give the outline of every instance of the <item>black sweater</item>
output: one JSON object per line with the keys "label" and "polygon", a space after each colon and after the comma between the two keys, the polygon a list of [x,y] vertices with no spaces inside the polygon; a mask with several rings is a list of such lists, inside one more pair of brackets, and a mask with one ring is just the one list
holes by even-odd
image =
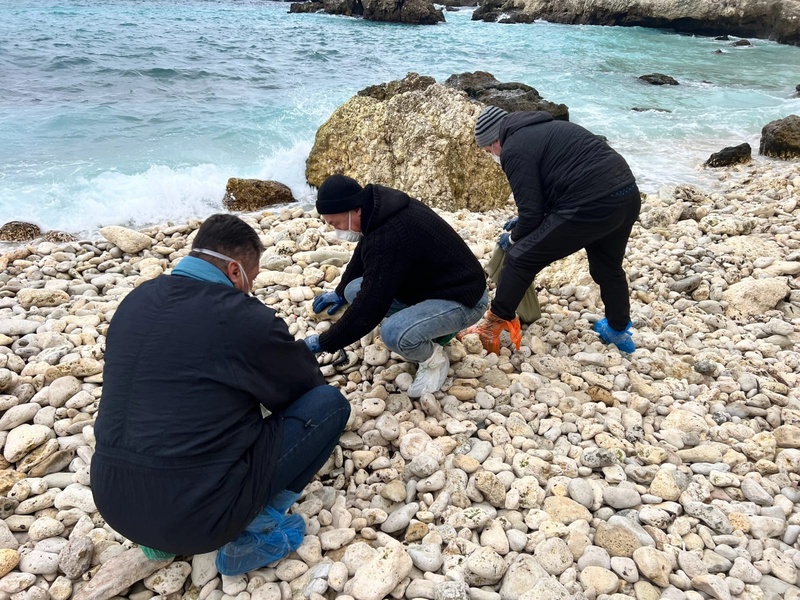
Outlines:
{"label": "black sweater", "polygon": [[[570,219],[586,221],[601,220],[612,210],[614,204],[628,199],[609,198],[610,195],[634,183],[635,179],[625,160],[602,139],[579,125],[567,121],[555,120],[547,112],[514,112],[504,118],[500,126],[501,165],[509,180],[518,209],[519,220],[512,233],[512,240],[518,241],[539,227],[545,216],[551,213]],[[597,206],[598,202],[608,203],[607,211]]]}
{"label": "black sweater", "polygon": [[364,277],[360,293],[339,321],[320,337],[320,345],[324,351],[335,351],[356,341],[368,333],[382,321],[395,299],[410,306],[429,299],[453,300],[471,308],[478,303],[486,289],[486,279],[481,265],[455,230],[426,205],[398,190],[378,185],[368,185],[369,198],[362,210],[362,230],[364,236],[357,246],[336,291],[343,298],[346,285],[358,277]]}
{"label": "black sweater", "polygon": [[135,542],[177,555],[214,551],[238,535],[277,491],[270,488],[282,432],[279,418],[262,419],[261,405],[276,413],[306,392],[325,383],[315,359],[302,342],[295,342],[285,323],[259,301],[223,284],[165,275],[135,288],[119,305],[108,332],[103,392],[95,428],[96,450],[91,466],[91,482],[97,507],[110,526]]}

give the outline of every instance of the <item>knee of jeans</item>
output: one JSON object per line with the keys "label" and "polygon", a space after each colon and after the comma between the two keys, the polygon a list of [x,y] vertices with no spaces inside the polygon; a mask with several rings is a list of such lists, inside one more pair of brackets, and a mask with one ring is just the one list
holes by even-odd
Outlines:
{"label": "knee of jeans", "polygon": [[381,326],[381,339],[388,349],[399,354],[400,346],[405,327],[395,319],[387,318]]}
{"label": "knee of jeans", "polygon": [[361,280],[360,278],[350,282],[345,288],[344,293],[344,297],[346,301],[350,304],[352,304],[359,292],[361,287]]}
{"label": "knee of jeans", "polygon": [[346,397],[336,388],[330,385],[326,385],[319,388],[324,397],[322,400],[325,402],[325,411],[329,414],[341,414],[344,424],[348,420],[351,410],[350,404]]}

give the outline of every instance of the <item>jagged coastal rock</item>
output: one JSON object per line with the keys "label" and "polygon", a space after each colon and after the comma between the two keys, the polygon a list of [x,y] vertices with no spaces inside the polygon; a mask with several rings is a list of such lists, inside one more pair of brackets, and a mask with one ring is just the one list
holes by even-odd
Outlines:
{"label": "jagged coastal rock", "polygon": [[452,75],[445,81],[444,85],[464,91],[468,97],[485,105],[495,105],[509,112],[520,111],[543,111],[548,112],[556,119],[569,121],[569,110],[566,105],[553,103],[543,98],[536,89],[526,84],[518,82],[500,82],[491,73],[480,71]]}
{"label": "jagged coastal rock", "polygon": [[341,173],[352,177],[362,184],[375,183],[395,187],[432,206],[450,210],[462,208],[478,211],[504,206],[511,191],[502,170],[474,141],[474,125],[482,105],[470,101],[465,93],[438,83],[432,78],[411,73],[402,80],[365,89],[337,109],[318,131],[306,165],[306,178],[310,184],[318,187],[330,174]]}
{"label": "jagged coastal rock", "polygon": [[31,240],[41,235],[41,230],[38,225],[31,223],[19,221],[11,221],[4,224],[0,227],[0,241],[15,241],[15,242]]}
{"label": "jagged coastal rock", "polygon": [[[800,259],[800,162],[759,157],[747,164],[705,173],[708,185],[667,187],[644,198],[641,222],[635,225],[626,256],[637,351],[629,356],[601,343],[590,325],[604,311],[581,252],[551,266],[537,277],[543,317],[525,329],[520,351],[486,355],[475,335],[447,346],[451,369],[441,391],[412,400],[406,394],[416,367],[385,349],[377,329],[346,349],[346,362],[333,366],[333,355],[320,355],[323,374],[348,397],[353,414],[333,454],[292,510],[308,522],[304,543],[286,559],[238,577],[219,576],[213,553],[154,562],[105,524],[93,501],[89,473],[95,445],[93,422],[102,406],[105,336],[121,299],[139,284],[172,269],[187,253],[200,221],[142,229],[106,228],[100,240],[28,243],[0,256],[0,598],[15,600],[288,600],[403,600],[657,600],[797,600],[800,596]],[[337,316],[313,315],[310,298],[335,287],[355,245],[339,240],[316,214],[293,207],[244,215],[267,247],[253,293],[282,316],[297,339],[325,330]],[[440,211],[485,265],[512,206],[483,212]]]}
{"label": "jagged coastal rock", "polygon": [[536,18],[558,23],[634,26],[665,28],[688,33],[713,36],[721,34],[768,39],[787,44],[800,45],[800,0],[731,0],[724,2],[689,2],[682,0],[642,0],[633,3],[614,0],[487,0],[474,12],[473,19],[495,21],[502,15],[505,22],[531,22]]}
{"label": "jagged coastal rock", "polygon": [[724,167],[749,162],[752,158],[752,149],[749,143],[743,143],[738,145],[724,148],[718,152],[711,155],[704,166],[713,167]]}
{"label": "jagged coastal rock", "polygon": [[762,133],[759,153],[763,155],[779,158],[788,159],[800,157],[800,117],[796,115],[789,115],[788,117],[770,122],[762,128]]}
{"label": "jagged coastal rock", "polygon": [[330,14],[358,17],[362,17],[366,20],[412,24],[431,25],[446,21],[442,11],[434,7],[433,3],[429,0],[314,0],[302,2],[292,2],[289,12],[294,13],[324,12]]}
{"label": "jagged coastal rock", "polygon": [[249,212],[263,209],[276,204],[286,204],[296,202],[289,187],[277,181],[251,179],[229,178],[223,200],[223,206],[228,210],[232,211]]}

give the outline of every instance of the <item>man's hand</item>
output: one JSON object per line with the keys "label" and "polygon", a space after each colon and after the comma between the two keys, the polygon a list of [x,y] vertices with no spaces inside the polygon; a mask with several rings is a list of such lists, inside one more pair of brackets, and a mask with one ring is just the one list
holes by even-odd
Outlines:
{"label": "man's hand", "polygon": [[322,352],[319,340],[319,335],[314,334],[304,339],[304,342],[310,351],[316,354]]}
{"label": "man's hand", "polygon": [[514,243],[511,237],[511,233],[504,233],[499,236],[498,244],[502,250],[508,252],[511,248]]}
{"label": "man's hand", "polygon": [[514,217],[506,222],[502,228],[506,231],[512,231],[516,225],[518,221],[518,217]]}
{"label": "man's hand", "polygon": [[321,294],[314,299],[312,305],[313,311],[317,314],[323,311],[326,307],[330,306],[326,314],[332,315],[336,313],[339,309],[347,303],[345,299],[341,298],[337,293],[332,291]]}

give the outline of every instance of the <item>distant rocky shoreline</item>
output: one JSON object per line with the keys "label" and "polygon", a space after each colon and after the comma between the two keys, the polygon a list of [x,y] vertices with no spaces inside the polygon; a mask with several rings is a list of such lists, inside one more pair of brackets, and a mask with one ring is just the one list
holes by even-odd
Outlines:
{"label": "distant rocky shoreline", "polygon": [[[505,23],[533,23],[536,19],[555,23],[612,26],[635,26],[673,30],[677,32],[713,37],[727,35],[773,40],[783,44],[800,45],[800,0],[772,0],[766,3],[755,0],[732,0],[723,3],[706,0],[687,2],[676,0],[643,0],[622,4],[616,0],[500,0],[447,0],[435,3],[447,6],[477,6],[472,19]],[[386,2],[371,0],[309,0],[290,4],[290,13],[316,12],[365,18],[369,20],[429,25],[443,22],[446,18],[431,0],[393,0]]]}

